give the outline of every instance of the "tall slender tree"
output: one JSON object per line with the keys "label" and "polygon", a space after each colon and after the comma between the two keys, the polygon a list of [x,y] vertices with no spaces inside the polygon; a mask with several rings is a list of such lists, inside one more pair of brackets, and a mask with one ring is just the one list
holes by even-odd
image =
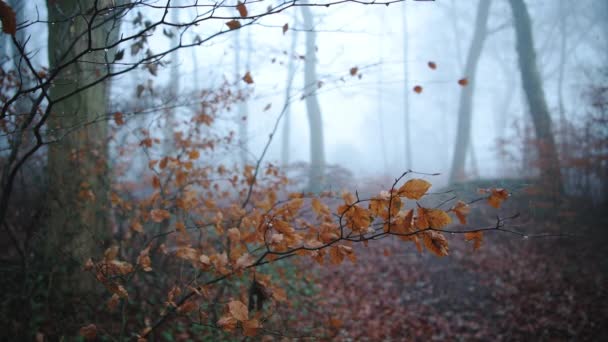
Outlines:
{"label": "tall slender tree", "polygon": [[512,11],[516,37],[516,49],[518,57],[518,61],[522,83],[534,127],[537,149],[542,181],[546,188],[554,194],[562,191],[562,185],[559,161],[552,130],[552,122],[544,92],[542,82],[538,68],[532,30],[532,25],[526,4],[523,0],[508,0]]}
{"label": "tall slender tree", "polygon": [[[297,45],[298,37],[298,30],[291,30],[291,41],[288,64],[287,65],[287,82],[285,90],[285,103],[286,105],[284,117],[282,134],[281,161],[282,166],[285,167],[289,164],[290,156],[290,146],[291,124],[291,105],[290,103],[292,94],[293,82],[296,72],[296,66],[295,64],[296,54],[295,50]],[[294,11],[293,22],[294,26],[297,22],[297,12]]]}
{"label": "tall slender tree", "polygon": [[325,164],[324,139],[321,111],[318,99],[316,95],[317,85],[318,80],[316,70],[317,59],[316,48],[316,34],[313,23],[313,16],[308,6],[301,6],[304,25],[306,30],[306,47],[304,77],[305,86],[306,106],[308,115],[310,135],[310,161],[309,184],[309,191],[316,192],[320,191],[324,182]]}
{"label": "tall slender tree", "polygon": [[411,136],[410,125],[410,119],[409,88],[408,84],[409,76],[408,54],[409,56],[408,43],[409,38],[408,31],[408,18],[407,2],[403,1],[402,20],[403,42],[403,69],[404,87],[403,100],[404,144],[404,157],[405,169],[414,169],[412,162]]}
{"label": "tall slender tree", "polygon": [[471,127],[473,104],[473,93],[475,85],[476,71],[486,37],[487,33],[487,22],[491,0],[479,0],[477,8],[477,12],[473,36],[467,56],[464,73],[468,80],[468,86],[463,88],[460,95],[458,111],[458,120],[457,131],[451,170],[449,182],[453,183],[464,180],[465,176],[465,166],[467,150],[471,143]]}

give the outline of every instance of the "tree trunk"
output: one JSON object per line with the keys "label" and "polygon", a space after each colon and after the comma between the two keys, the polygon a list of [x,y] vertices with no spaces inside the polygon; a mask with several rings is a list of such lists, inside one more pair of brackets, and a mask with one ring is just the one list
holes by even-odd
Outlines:
{"label": "tree trunk", "polygon": [[403,102],[404,110],[403,114],[404,126],[404,156],[405,170],[414,168],[412,161],[410,126],[409,99],[409,92],[408,79],[409,75],[408,62],[408,38],[407,7],[406,2],[403,2],[402,22],[403,26],[403,71],[404,83]]}
{"label": "tree trunk", "polygon": [[[94,81],[108,72],[106,60],[113,61],[114,51],[90,52],[76,62],[70,64],[59,73],[50,90],[52,112],[49,118],[49,135],[60,140],[50,145],[48,151],[49,201],[48,233],[46,254],[49,258],[64,254],[81,265],[90,256],[99,255],[110,231],[108,216],[109,212],[107,166],[107,157],[106,83],[102,82],[65,98],[60,99]],[[81,35],[87,31],[88,21],[94,20],[93,26],[108,17],[93,17],[84,14],[91,8],[91,2],[82,0],[65,0],[61,1],[47,1],[49,22],[48,53],[51,72],[89,47],[99,49],[118,36],[118,26],[112,27],[112,23],[92,29],[90,42],[87,34]],[[75,290],[90,288],[91,284],[85,280],[64,285]],[[98,8],[111,6],[112,1],[99,1]]]}
{"label": "tree trunk", "polygon": [[320,106],[316,94],[317,86],[316,63],[316,33],[314,30],[312,14],[310,8],[306,6],[301,6],[306,32],[306,48],[304,77],[305,85],[306,106],[308,115],[310,132],[310,164],[309,183],[308,190],[312,192],[319,192],[322,188],[324,180],[325,159],[324,150],[324,141],[322,121]]}
{"label": "tree trunk", "polygon": [[[285,91],[285,102],[286,106],[283,125],[282,136],[281,164],[284,168],[288,166],[290,157],[289,153],[290,149],[291,123],[291,101],[293,82],[295,75],[295,62],[296,54],[295,50],[297,45],[298,33],[296,30],[292,30],[291,37],[291,45],[288,57],[287,78],[287,83]],[[297,19],[296,11],[294,12],[294,27]]]}
{"label": "tree trunk", "polygon": [[461,90],[459,103],[457,132],[451,171],[449,181],[451,185],[456,182],[463,181],[466,177],[465,170],[465,166],[467,150],[470,144],[473,94],[475,83],[475,76],[477,67],[487,33],[487,22],[490,5],[490,0],[479,0],[472,42],[468,52],[464,73],[470,83]]}
{"label": "tree trunk", "polygon": [[561,176],[558,157],[552,131],[552,123],[536,61],[532,32],[531,22],[527,8],[523,0],[509,0],[513,15],[516,37],[516,47],[523,88],[529,106],[529,110],[535,130],[538,159],[541,175],[541,181],[549,195],[558,195],[562,190]]}

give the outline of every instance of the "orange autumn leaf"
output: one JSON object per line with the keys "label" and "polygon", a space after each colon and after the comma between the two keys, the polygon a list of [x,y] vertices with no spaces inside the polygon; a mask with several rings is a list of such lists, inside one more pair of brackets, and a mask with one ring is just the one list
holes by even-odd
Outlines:
{"label": "orange autumn leaf", "polygon": [[151,263],[151,259],[149,255],[149,251],[151,247],[152,246],[148,246],[148,247],[141,251],[137,259],[137,265],[141,267],[144,272],[148,272],[152,271]]}
{"label": "orange autumn leaf", "polygon": [[426,217],[424,208],[418,207],[417,210],[417,215],[414,227],[420,230],[429,228],[429,223]]}
{"label": "orange autumn leaf", "polygon": [[242,322],[248,320],[248,310],[247,306],[240,301],[236,300],[235,300],[228,302],[228,312],[237,320]]}
{"label": "orange autumn leaf", "polygon": [[159,177],[155,176],[153,176],[152,181],[153,188],[158,189],[160,188],[161,184]]}
{"label": "orange autumn leaf", "polygon": [[242,79],[245,83],[250,84],[254,83],[253,79],[249,71],[242,77]]}
{"label": "orange autumn leaf", "polygon": [[142,224],[138,221],[133,221],[130,226],[130,229],[136,232],[140,233],[144,233],[144,230]]}
{"label": "orange autumn leaf", "polygon": [[248,16],[248,11],[246,7],[242,2],[238,1],[237,4],[236,8],[242,18],[244,18]]}
{"label": "orange autumn leaf", "polygon": [[170,218],[170,214],[167,210],[161,209],[154,209],[150,211],[150,216],[154,222],[160,223],[161,222],[165,220]]}
{"label": "orange autumn leaf", "polygon": [[467,222],[466,217],[470,212],[470,206],[464,202],[460,200],[454,205],[454,207],[450,210],[455,213],[461,224],[466,224]]}
{"label": "orange autumn leaf", "polygon": [[413,87],[413,90],[414,92],[419,94],[422,93],[423,89],[420,85],[417,85]]}
{"label": "orange autumn leaf", "polygon": [[190,160],[197,160],[200,156],[200,154],[198,150],[191,150],[188,155]]}
{"label": "orange autumn leaf", "polygon": [[432,61],[429,61],[428,63],[428,67],[433,70],[435,70],[437,67],[436,63]]}
{"label": "orange autumn leaf", "polygon": [[248,253],[245,253],[238,258],[234,266],[235,270],[241,270],[246,268],[254,264],[256,260],[253,256]]}
{"label": "orange autumn leaf", "polygon": [[228,27],[230,30],[234,30],[240,28],[241,26],[240,22],[237,20],[232,20],[225,23]]}
{"label": "orange autumn leaf", "polygon": [[441,228],[451,223],[451,219],[449,215],[445,211],[438,209],[425,209],[425,216],[429,224],[430,228],[436,229]]}
{"label": "orange autumn leaf", "polygon": [[253,319],[242,322],[243,331],[243,335],[251,337],[256,336],[262,326],[258,320],[256,319]]}
{"label": "orange autumn leaf", "polygon": [[115,112],[113,117],[116,124],[119,125],[119,126],[124,124],[125,123],[123,118],[123,114],[120,112]]}
{"label": "orange autumn leaf", "polygon": [[413,179],[409,180],[399,188],[398,193],[399,196],[403,196],[407,198],[417,200],[421,198],[428,190],[431,186],[430,183],[422,179]]}
{"label": "orange autumn leaf", "polygon": [[237,326],[237,321],[231,314],[227,314],[223,316],[218,320],[217,325],[223,330],[229,332],[231,332],[235,330]]}
{"label": "orange autumn leaf", "polygon": [[500,188],[495,188],[490,190],[491,194],[488,199],[488,201],[489,205],[495,208],[500,208],[502,201],[506,200],[510,195],[507,190]]}
{"label": "orange autumn leaf", "polygon": [[468,80],[467,78],[463,78],[459,80],[458,79],[458,84],[463,87],[468,85]]}
{"label": "orange autumn leaf", "polygon": [[474,250],[476,250],[480,248],[483,240],[483,232],[481,231],[477,231],[475,232],[469,232],[465,233],[464,238],[465,236],[465,241],[473,241]]}
{"label": "orange autumn leaf", "polygon": [[169,158],[168,157],[164,157],[164,159],[163,157],[159,163],[159,167],[161,170],[167,167],[169,160]]}
{"label": "orange autumn leaf", "polygon": [[330,215],[331,213],[329,208],[317,198],[313,198],[311,202],[312,207],[314,212],[319,216],[323,216]]}
{"label": "orange autumn leaf", "polygon": [[425,247],[430,251],[436,255],[442,257],[448,255],[448,251],[449,251],[447,239],[441,233],[433,231],[427,231],[423,233],[423,239]]}
{"label": "orange autumn leaf", "polygon": [[176,249],[176,257],[183,259],[188,261],[195,262],[199,260],[199,252],[195,249],[191,247],[186,246],[182,246]]}

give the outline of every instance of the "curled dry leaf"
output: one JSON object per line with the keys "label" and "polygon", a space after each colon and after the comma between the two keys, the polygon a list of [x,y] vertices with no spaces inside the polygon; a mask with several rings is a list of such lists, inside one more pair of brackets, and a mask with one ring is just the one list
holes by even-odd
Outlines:
{"label": "curled dry leaf", "polygon": [[2,26],[3,32],[12,35],[16,35],[16,14],[14,10],[7,4],[4,1],[0,0],[0,19]]}
{"label": "curled dry leaf", "polygon": [[240,28],[241,26],[240,22],[237,20],[232,20],[225,23],[228,27],[230,30],[234,30]]}
{"label": "curled dry leaf", "polygon": [[358,67],[352,67],[349,72],[351,76],[353,76],[357,75],[358,71]]}
{"label": "curled dry leaf", "polygon": [[417,85],[413,87],[413,90],[414,92],[419,94],[422,93],[423,89],[420,85]]}
{"label": "curled dry leaf", "polygon": [[250,84],[254,83],[253,79],[249,71],[242,77],[242,79],[245,83]]}
{"label": "curled dry leaf", "polygon": [[481,231],[477,231],[475,232],[469,232],[465,233],[464,238],[465,236],[465,241],[473,241],[474,250],[476,250],[480,248],[483,240],[483,232]]}
{"label": "curled dry leaf", "polygon": [[285,23],[282,28],[282,31],[284,35],[287,31],[288,31],[289,27],[288,23]]}
{"label": "curled dry leaf", "polygon": [[427,231],[423,233],[424,246],[425,245],[427,249],[438,256],[442,257],[448,255],[448,251],[449,251],[447,239],[441,233],[433,231]]}
{"label": "curled dry leaf", "polygon": [[489,205],[495,208],[499,208],[503,201],[507,199],[510,195],[506,189],[499,188],[495,188],[490,190],[491,194],[488,199],[488,201]]}
{"label": "curled dry leaf", "polygon": [[248,16],[248,11],[245,5],[245,4],[238,0],[236,8],[242,18],[244,18]]}
{"label": "curled dry leaf", "polygon": [[467,222],[466,217],[470,212],[470,206],[464,202],[460,200],[459,201],[458,200],[452,209],[451,209],[455,214],[459,220],[460,224],[466,224]]}
{"label": "curled dry leaf", "polygon": [[468,85],[468,80],[467,78],[463,78],[459,80],[458,79],[458,84],[463,87]]}
{"label": "curled dry leaf", "polygon": [[437,67],[436,63],[432,61],[429,61],[428,63],[428,67],[433,70],[435,70]]}

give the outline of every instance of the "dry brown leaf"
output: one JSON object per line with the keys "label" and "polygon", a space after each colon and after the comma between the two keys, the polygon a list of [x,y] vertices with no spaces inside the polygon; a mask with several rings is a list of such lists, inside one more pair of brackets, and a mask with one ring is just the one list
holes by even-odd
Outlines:
{"label": "dry brown leaf", "polygon": [[0,0],[0,21],[2,22],[3,32],[12,35],[16,35],[16,14],[12,8],[7,4],[4,1]]}
{"label": "dry brown leaf", "polygon": [[242,80],[246,83],[249,84],[250,84],[254,83],[253,79],[249,71],[243,76]]}
{"label": "dry brown leaf", "polygon": [[228,310],[231,315],[237,320],[242,322],[248,320],[248,310],[247,306],[240,301],[236,300],[235,300],[228,302]]}
{"label": "dry brown leaf", "polygon": [[154,222],[160,223],[161,222],[165,220],[170,218],[170,214],[167,210],[161,209],[154,209],[150,211],[150,216]]}
{"label": "dry brown leaf", "polygon": [[240,28],[241,26],[240,22],[237,20],[232,20],[225,23],[228,27],[230,30],[234,30]]}
{"label": "dry brown leaf", "polygon": [[248,16],[248,11],[244,3],[243,3],[239,1],[238,0],[236,8],[242,18],[244,18]]}
{"label": "dry brown leaf", "polygon": [[398,193],[399,196],[403,196],[407,198],[417,200],[421,198],[428,190],[431,186],[430,183],[422,179],[412,179],[407,181],[404,185],[399,188]]}

